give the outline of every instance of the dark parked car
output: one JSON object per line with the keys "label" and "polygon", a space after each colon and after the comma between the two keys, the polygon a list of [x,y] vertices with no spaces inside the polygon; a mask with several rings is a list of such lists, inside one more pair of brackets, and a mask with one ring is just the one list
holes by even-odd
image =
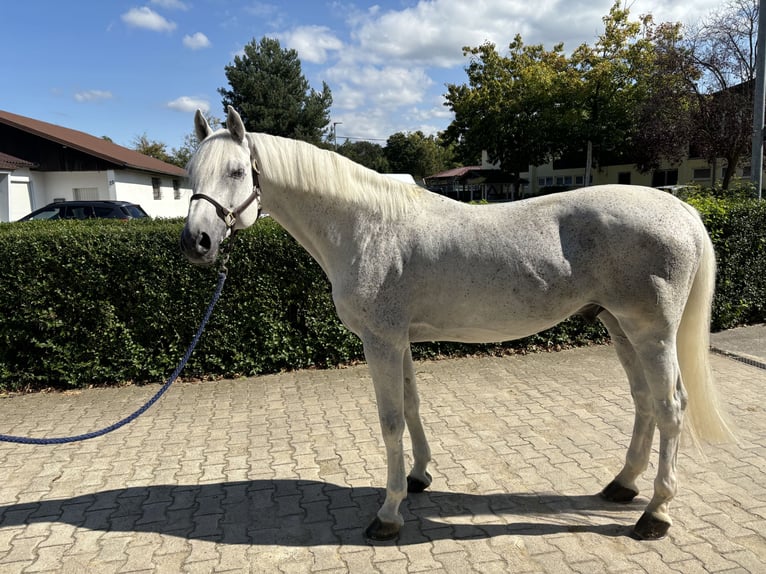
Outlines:
{"label": "dark parked car", "polygon": [[34,211],[20,219],[19,221],[42,220],[106,218],[127,220],[131,219],[149,217],[140,205],[124,201],[98,200],[96,201],[70,201],[56,202]]}

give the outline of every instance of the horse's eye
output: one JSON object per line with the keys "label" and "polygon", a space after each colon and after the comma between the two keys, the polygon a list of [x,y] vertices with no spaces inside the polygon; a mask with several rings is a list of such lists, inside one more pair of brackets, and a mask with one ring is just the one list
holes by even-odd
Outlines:
{"label": "horse's eye", "polygon": [[243,179],[244,177],[244,170],[241,168],[237,168],[239,169],[232,170],[230,174],[230,177],[234,179]]}

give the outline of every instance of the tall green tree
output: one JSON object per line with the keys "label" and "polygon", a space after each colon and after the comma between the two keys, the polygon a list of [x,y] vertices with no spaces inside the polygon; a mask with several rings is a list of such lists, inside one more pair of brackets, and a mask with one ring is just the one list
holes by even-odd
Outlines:
{"label": "tall green tree", "polygon": [[522,172],[527,170],[529,165],[540,165],[560,153],[567,145],[578,110],[570,105],[572,91],[576,86],[576,79],[560,44],[548,51],[541,45],[526,45],[518,34],[509,46],[507,55],[501,55],[491,42],[475,48],[465,47],[464,53],[472,57],[466,69],[468,84],[447,86],[446,104],[456,116],[445,132],[445,138],[456,144],[461,158],[477,160],[485,149],[491,161],[515,177],[517,186]]}
{"label": "tall green tree", "polygon": [[693,139],[693,115],[697,98],[696,83],[700,76],[700,71],[694,60],[694,55],[683,38],[683,27],[678,23],[663,23],[649,29],[647,33],[653,48],[651,56],[651,73],[647,75],[645,96],[637,109],[636,124],[633,137],[632,158],[639,170],[645,172],[659,168],[662,162],[679,163],[688,156],[689,144]]}
{"label": "tall green tree", "polygon": [[[646,15],[637,20],[631,20],[629,8],[623,6],[621,0],[616,0],[609,12],[603,19],[604,29],[594,45],[582,44],[572,53],[571,62],[577,71],[581,82],[580,94],[575,100],[581,114],[578,139],[588,150],[588,157],[592,157],[592,162],[598,164],[605,160],[628,159],[632,156],[637,115],[647,94],[647,82],[654,72],[654,54],[652,42],[647,32],[652,22],[652,15]],[[586,160],[586,179],[590,172],[591,161]]]}
{"label": "tall green tree", "polygon": [[409,174],[419,180],[449,168],[453,164],[450,146],[444,145],[436,136],[426,136],[421,130],[407,133],[399,132],[390,136],[387,140],[384,152],[391,172]]}
{"label": "tall green tree", "polygon": [[323,82],[322,90],[318,92],[311,87],[302,72],[301,63],[295,50],[282,48],[278,40],[265,37],[258,42],[254,39],[246,45],[242,56],[235,56],[233,63],[224,68],[230,88],[219,88],[224,110],[230,105],[237,109],[247,130],[294,138],[319,144],[324,138],[329,122],[329,111],[332,101],[331,89]]}
{"label": "tall green tree", "polygon": [[369,141],[358,141],[352,142],[347,140],[337,147],[336,151],[340,154],[379,173],[386,173],[390,171],[389,164],[385,154],[384,148],[380,145]]}

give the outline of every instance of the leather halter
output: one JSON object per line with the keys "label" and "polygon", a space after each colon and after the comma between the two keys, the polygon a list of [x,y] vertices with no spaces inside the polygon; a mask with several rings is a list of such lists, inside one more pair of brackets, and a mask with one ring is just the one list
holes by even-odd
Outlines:
{"label": "leather halter", "polygon": [[[252,193],[238,206],[232,210],[223,206],[217,201],[208,195],[200,193],[196,193],[191,196],[190,201],[199,200],[204,200],[212,204],[215,208],[216,213],[225,223],[227,229],[232,230],[241,214],[255,201],[260,199],[261,191],[259,181],[260,170],[259,170],[255,159],[252,159],[251,164],[253,187]],[[261,209],[259,202],[258,209],[258,215],[260,215]]]}

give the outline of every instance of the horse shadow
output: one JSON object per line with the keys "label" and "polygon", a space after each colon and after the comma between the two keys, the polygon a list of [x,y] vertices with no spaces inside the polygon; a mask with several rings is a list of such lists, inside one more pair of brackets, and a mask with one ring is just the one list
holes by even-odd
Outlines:
{"label": "horse shadow", "polygon": [[[386,493],[382,488],[341,486],[319,481],[282,479],[243,481],[196,485],[160,485],[129,487],[70,497],[0,506],[0,528],[47,522],[61,522],[80,528],[110,532],[148,532],[227,544],[309,546],[329,544],[368,545],[363,530],[375,514]],[[521,494],[471,494],[435,491],[427,491],[407,497],[401,508],[406,523],[394,544],[407,545],[443,539],[463,540],[489,538],[508,534],[534,536],[549,534],[587,532],[609,537],[630,536],[625,518],[615,521],[616,516],[625,512],[637,513],[643,504],[639,501],[624,505],[615,505],[597,495]]]}

